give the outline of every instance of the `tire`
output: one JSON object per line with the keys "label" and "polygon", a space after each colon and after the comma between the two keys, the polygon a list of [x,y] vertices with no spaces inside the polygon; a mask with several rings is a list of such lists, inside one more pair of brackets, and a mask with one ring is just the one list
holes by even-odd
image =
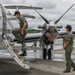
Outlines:
{"label": "tire", "polygon": [[46,59],[46,51],[48,50],[44,49],[43,50],[43,59]]}
{"label": "tire", "polygon": [[49,49],[48,52],[48,59],[51,60],[51,49]]}

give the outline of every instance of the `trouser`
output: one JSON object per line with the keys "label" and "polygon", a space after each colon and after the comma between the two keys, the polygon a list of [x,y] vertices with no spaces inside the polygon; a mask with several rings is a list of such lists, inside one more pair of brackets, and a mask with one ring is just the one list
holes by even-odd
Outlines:
{"label": "trouser", "polygon": [[[27,33],[25,31],[23,37],[21,34],[21,29],[17,29],[16,27],[16,29],[12,31],[12,34],[19,40],[25,39],[25,37]],[[22,44],[22,50],[23,52],[26,51],[26,46],[25,42],[20,43]]]}
{"label": "trouser", "polygon": [[67,52],[65,51],[66,63],[66,70],[69,71],[71,70],[71,67],[75,68],[73,67],[75,67],[75,63],[73,62],[71,58],[71,53],[73,52]]}

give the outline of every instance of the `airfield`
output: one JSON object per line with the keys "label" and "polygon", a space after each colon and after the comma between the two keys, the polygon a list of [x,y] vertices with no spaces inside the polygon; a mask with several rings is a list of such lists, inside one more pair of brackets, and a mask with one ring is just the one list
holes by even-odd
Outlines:
{"label": "airfield", "polygon": [[[63,47],[62,43],[63,45],[62,39],[59,39],[55,41],[54,48],[52,51],[52,59],[50,60],[43,60],[42,57],[42,49],[43,48],[39,47],[39,43],[37,48],[35,47],[30,49],[28,44],[27,49],[27,56],[25,57],[25,61],[22,63],[25,63],[29,65],[30,67],[30,69],[28,70],[24,69],[17,64],[14,60],[13,58],[16,58],[17,56],[15,57],[14,55],[12,59],[12,56],[9,54],[11,53],[16,55],[15,53],[11,52],[9,53],[7,49],[4,44],[5,43],[1,43],[0,46],[0,75],[75,75],[75,72],[71,71],[71,73],[67,73],[67,74],[62,73],[65,69],[65,53],[64,55],[65,51],[64,52]],[[6,35],[6,31],[7,31],[6,27],[7,21],[9,22],[8,23],[11,27],[13,29],[15,28],[10,25],[12,25],[10,21],[7,20],[9,18],[5,16],[7,15],[3,6],[1,6],[2,10],[2,16],[1,14],[2,18],[3,22],[2,23],[3,27],[2,34],[3,32],[5,36]],[[74,3],[66,12],[53,23],[52,24],[53,25],[58,23],[61,19],[74,5]],[[51,24],[51,22],[50,22],[46,19],[38,12],[36,11],[41,17],[45,22],[45,23],[49,24],[49,23]],[[72,54],[72,58],[74,61],[75,63],[75,48],[74,46],[74,50]],[[15,44],[15,48],[18,50],[22,50],[19,48],[21,48],[19,44]],[[7,41],[7,43],[6,43],[5,41],[6,46],[9,47],[10,47]],[[3,36],[4,39],[2,40],[6,40],[7,39]],[[8,12],[7,11],[8,15],[12,13]],[[12,51],[12,49],[10,48],[8,49]],[[19,9],[19,7],[15,8],[18,9]],[[32,7],[33,9],[35,8],[33,7]],[[31,42],[30,45],[32,45]],[[74,45],[75,47],[75,42]]]}
{"label": "airfield", "polygon": [[[6,47],[2,44],[0,44],[0,75],[75,75],[75,72],[71,71],[71,73],[65,73],[67,74],[62,73],[65,69],[65,54],[64,56],[65,51],[63,49],[62,43],[62,39],[57,39],[55,42],[54,46],[54,50],[52,50],[52,60],[43,60],[42,57],[42,50],[41,49],[43,48],[34,48],[34,51],[33,49],[27,50],[27,56],[25,58],[25,62],[23,62],[29,65],[30,65],[31,68],[28,70],[22,68],[14,61],[9,53],[6,49]],[[74,48],[74,49],[72,53],[72,58],[75,63],[75,47]],[[75,42],[74,45],[75,46]]]}

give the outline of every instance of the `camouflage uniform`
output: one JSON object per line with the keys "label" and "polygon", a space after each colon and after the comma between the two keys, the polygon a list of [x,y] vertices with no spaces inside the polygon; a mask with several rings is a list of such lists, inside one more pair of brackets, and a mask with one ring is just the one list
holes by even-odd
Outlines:
{"label": "camouflage uniform", "polygon": [[[16,27],[16,29],[12,31],[13,35],[19,40],[21,40],[25,38],[28,30],[28,23],[24,31],[24,35],[22,37],[21,32],[21,30],[24,24],[24,22],[27,22],[25,18],[22,16],[21,16],[18,18],[20,27],[18,30]],[[22,51],[26,51],[26,47],[25,42],[20,43],[22,44]]]}
{"label": "camouflage uniform", "polygon": [[72,32],[68,32],[67,35],[65,42],[68,41],[70,42],[68,46],[65,51],[66,64],[66,71],[70,71],[71,69],[71,67],[75,67],[75,63],[73,62],[71,58],[71,54],[73,50],[73,37]]}

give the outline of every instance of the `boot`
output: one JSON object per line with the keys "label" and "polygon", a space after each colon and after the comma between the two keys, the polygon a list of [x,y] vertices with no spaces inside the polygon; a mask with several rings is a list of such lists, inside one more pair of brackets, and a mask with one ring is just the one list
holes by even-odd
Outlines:
{"label": "boot", "polygon": [[69,73],[71,72],[66,70],[64,71],[62,72],[64,73]]}
{"label": "boot", "polygon": [[27,56],[27,54],[25,50],[22,54],[19,54],[19,56]]}
{"label": "boot", "polygon": [[74,66],[73,71],[75,71],[75,67]]}
{"label": "boot", "polygon": [[44,49],[43,50],[43,59],[46,59],[46,51],[48,50]]}

